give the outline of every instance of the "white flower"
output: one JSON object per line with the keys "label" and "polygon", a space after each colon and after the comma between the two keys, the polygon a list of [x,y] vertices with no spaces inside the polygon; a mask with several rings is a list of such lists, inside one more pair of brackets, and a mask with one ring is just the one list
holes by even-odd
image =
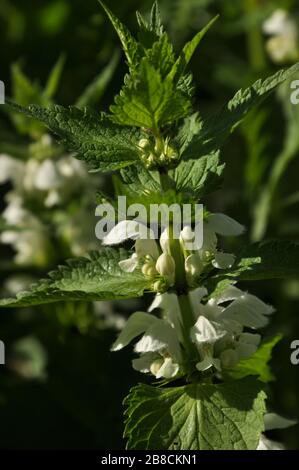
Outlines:
{"label": "white flower", "polygon": [[227,236],[238,236],[244,233],[245,227],[240,224],[233,219],[226,215],[218,213],[209,215],[207,223],[209,228],[216,233],[220,235]]}
{"label": "white flower", "polygon": [[174,282],[175,276],[175,264],[174,259],[170,255],[166,253],[162,253],[157,260],[155,267],[158,273],[169,281],[169,282],[171,286]]}
{"label": "white flower", "polygon": [[286,10],[278,9],[273,12],[271,16],[265,20],[262,27],[265,34],[274,35],[282,35],[290,33],[290,18],[289,14]]}
{"label": "white flower", "polygon": [[136,221],[132,220],[124,220],[120,222],[103,238],[102,243],[104,245],[114,245],[122,243],[129,239],[137,240],[135,239],[142,239],[147,240],[152,238],[151,233],[144,225]]}
{"label": "white flower", "polygon": [[262,451],[269,450],[285,450],[284,446],[281,444],[275,441],[269,439],[263,434],[261,434],[259,442],[256,450],[264,450]]}
{"label": "white flower", "polygon": [[151,372],[158,378],[170,378],[175,376],[179,370],[179,364],[182,360],[182,354],[180,342],[175,328],[166,320],[159,319],[151,314],[142,312],[135,312],[128,320],[124,328],[116,341],[112,346],[112,350],[116,351],[126,346],[133,340],[139,336],[143,335],[135,346],[134,350],[142,356],[137,359],[133,360],[133,368],[145,373]]}
{"label": "white flower", "polygon": [[212,345],[220,339],[224,337],[227,333],[221,326],[219,323],[209,321],[207,318],[202,315],[200,315],[197,320],[194,326],[191,330],[191,337],[194,342],[199,345],[206,344],[210,344]]}
{"label": "white flower", "polygon": [[118,338],[111,348],[112,351],[118,351],[126,346],[134,339],[145,332],[153,323],[157,321],[156,317],[148,313],[140,312],[136,312],[130,316],[124,328],[120,334]]}
{"label": "white flower", "polygon": [[266,48],[269,55],[274,62],[279,63],[298,60],[298,31],[296,21],[291,17],[287,11],[278,8],[264,23],[263,28],[264,33],[271,36],[266,43]]}
{"label": "white flower", "polygon": [[42,161],[36,172],[34,183],[35,187],[40,190],[45,191],[58,188],[62,185],[62,178],[59,173],[57,167],[53,161],[49,159]]}
{"label": "white flower", "polygon": [[8,155],[4,154],[0,154],[0,185],[10,180],[17,184],[21,181],[24,173],[24,163]]}

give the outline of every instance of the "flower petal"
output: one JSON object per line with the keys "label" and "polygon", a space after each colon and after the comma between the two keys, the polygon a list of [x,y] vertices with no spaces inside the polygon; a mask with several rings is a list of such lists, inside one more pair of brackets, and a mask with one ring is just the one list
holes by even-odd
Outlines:
{"label": "flower petal", "polygon": [[269,439],[263,434],[262,433],[256,450],[283,450],[285,449],[283,445],[275,441]]}
{"label": "flower petal", "polygon": [[133,360],[132,363],[134,370],[144,373],[149,373],[151,365],[155,359],[159,358],[159,356],[155,353],[149,352],[151,353],[146,353],[144,354],[140,357]]}
{"label": "flower petal", "polygon": [[111,348],[112,351],[117,351],[128,345],[132,340],[146,331],[152,325],[159,320],[152,315],[144,312],[136,312],[130,316],[124,328],[117,339],[114,343]]}
{"label": "flower petal", "polygon": [[268,324],[268,320],[267,316],[274,312],[274,308],[266,304],[255,296],[247,293],[244,293],[241,297],[233,301],[221,314],[221,318],[226,319],[232,319],[237,321],[246,327],[253,328],[262,328]]}
{"label": "flower petal", "polygon": [[130,220],[124,220],[120,222],[103,238],[102,243],[104,245],[111,245],[118,244],[122,243],[128,239],[135,239],[140,238],[141,233],[143,233],[146,228],[145,226],[136,221]]}
{"label": "flower petal", "polygon": [[245,232],[245,227],[240,224],[236,221],[228,216],[220,213],[216,213],[209,216],[208,221],[208,226],[215,232],[221,235],[226,236],[236,236],[240,235]]}
{"label": "flower petal", "polygon": [[128,272],[133,272],[136,268],[138,265],[138,257],[134,252],[131,257],[127,259],[123,260],[119,262],[119,265],[123,271]]}
{"label": "flower petal", "polygon": [[179,371],[179,365],[173,362],[171,358],[165,358],[165,359],[156,376],[157,379],[162,378],[170,379],[171,378],[175,377]]}
{"label": "flower petal", "polygon": [[226,335],[226,331],[222,328],[220,324],[210,321],[202,315],[200,315],[195,325],[191,330],[191,338],[196,344],[200,345],[205,344],[209,344],[211,345]]}
{"label": "flower petal", "polygon": [[166,320],[157,319],[146,331],[144,335],[135,346],[135,351],[140,353],[151,352],[157,352],[165,350],[169,352],[169,353],[177,362],[181,362],[181,350],[180,345],[177,334],[175,330]]}
{"label": "flower petal", "polygon": [[280,429],[285,429],[298,423],[298,421],[285,418],[275,413],[266,413],[264,416],[265,430]]}

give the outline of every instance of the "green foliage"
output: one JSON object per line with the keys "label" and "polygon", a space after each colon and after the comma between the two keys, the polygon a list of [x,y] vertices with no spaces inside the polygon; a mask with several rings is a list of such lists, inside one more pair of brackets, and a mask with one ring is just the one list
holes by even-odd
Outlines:
{"label": "green foliage", "polygon": [[89,163],[92,169],[105,171],[114,170],[134,163],[139,158],[139,154],[137,144],[140,137],[140,133],[134,129],[120,127],[113,123],[108,115],[98,113],[90,109],[86,108],[81,109],[74,107],[65,108],[61,106],[55,105],[49,108],[43,108],[34,104],[25,109],[16,105],[12,105],[14,109],[18,110],[45,123],[53,133],[60,137],[61,142],[68,150],[76,152],[79,158],[84,160]]}
{"label": "green foliage", "polygon": [[242,250],[235,263],[232,269],[228,274],[229,277],[236,278],[240,281],[256,280],[277,279],[295,278],[299,277],[299,244],[294,242],[290,242],[282,240],[273,240],[247,246]]}
{"label": "green foliage", "polygon": [[250,358],[241,360],[237,365],[232,368],[225,371],[225,376],[226,376],[232,379],[238,380],[248,376],[258,376],[259,380],[263,382],[269,382],[275,380],[275,378],[272,373],[269,365],[272,355],[272,351],[278,342],[282,339],[282,335],[278,335],[265,341],[262,344],[254,354]]}
{"label": "green foliage", "polygon": [[130,67],[134,67],[138,61],[140,57],[140,46],[136,40],[133,37],[127,27],[120,22],[111,11],[103,2],[99,0],[99,2],[105,11],[117,33],[119,37],[129,65]]}
{"label": "green foliage", "polygon": [[175,170],[173,170],[173,178],[175,182],[177,191],[188,193],[190,198],[194,199],[198,199],[219,188],[220,184],[222,180],[221,176],[224,170],[225,165],[219,163],[219,152],[205,156],[203,156],[196,160],[192,160],[186,161],[182,160]]}
{"label": "green foliage", "polygon": [[157,388],[145,385],[139,385],[131,390],[130,394],[125,401],[126,410],[125,415],[126,421],[125,436],[128,440],[128,449],[175,450],[252,450],[256,449],[260,435],[264,428],[263,417],[265,410],[265,394],[261,389],[260,383],[253,379],[247,379],[232,383],[227,383],[216,385],[202,383],[173,388]]}
{"label": "green foliage", "polygon": [[120,124],[150,128],[156,131],[163,125],[176,121],[181,118],[186,116],[190,108],[190,103],[188,98],[179,90],[175,88],[172,80],[168,77],[164,79],[161,74],[150,62],[147,58],[143,58],[137,70],[129,77],[127,77],[126,83],[119,96],[115,98],[115,105],[111,106],[111,110],[114,115],[114,121]]}
{"label": "green foliage", "polygon": [[194,159],[218,149],[221,147],[229,135],[244,118],[249,111],[255,106],[261,103],[275,88],[294,75],[299,69],[298,63],[288,69],[280,71],[264,80],[259,80],[250,87],[244,90],[239,90],[236,94],[221,111],[203,121],[199,133],[193,138],[183,155],[183,159]]}
{"label": "green foliage", "polygon": [[107,248],[97,252],[90,253],[90,259],[84,258],[77,258],[73,260],[69,260],[66,266],[60,266],[57,271],[50,272],[48,279],[41,280],[32,286],[30,291],[19,293],[16,299],[8,299],[0,301],[0,306],[13,307],[20,307],[43,304],[61,301],[91,301],[100,300],[123,299],[142,296],[145,290],[149,289],[149,283],[141,273],[137,270],[132,273],[125,273],[119,266],[118,262],[129,257],[130,253],[123,249],[118,250]]}

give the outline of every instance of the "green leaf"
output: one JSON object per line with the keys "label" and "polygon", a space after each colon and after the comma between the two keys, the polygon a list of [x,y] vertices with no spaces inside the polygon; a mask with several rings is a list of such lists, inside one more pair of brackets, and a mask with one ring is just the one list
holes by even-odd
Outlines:
{"label": "green leaf", "polygon": [[49,75],[43,94],[45,97],[50,102],[51,98],[55,95],[60,81],[64,66],[65,62],[65,56],[66,55],[62,54],[60,56]]}
{"label": "green leaf", "polygon": [[292,242],[281,240],[273,240],[246,246],[238,256],[233,268],[229,272],[225,274],[225,277],[235,278],[240,281],[295,278],[299,278],[299,243]]}
{"label": "green leaf", "polygon": [[[48,104],[48,100],[44,96],[41,88],[38,83],[32,81],[24,74],[19,65],[16,63],[12,65],[12,95],[15,101],[16,101],[21,105],[26,106],[33,102],[42,105]],[[45,127],[37,120],[29,120],[23,116],[17,113],[12,113],[12,119],[18,131],[22,134],[28,134],[37,138],[45,132]]]}
{"label": "green leaf", "polygon": [[275,380],[275,379],[268,364],[271,359],[272,355],[272,351],[276,344],[282,339],[282,335],[278,335],[263,342],[258,349],[250,358],[241,360],[237,365],[232,368],[224,370],[224,375],[225,377],[237,380],[249,376],[258,376],[259,380],[266,383]]}
{"label": "green leaf", "polygon": [[234,383],[230,382],[218,385],[206,384],[195,384],[173,388],[157,388],[146,385],[139,385],[133,388],[125,400],[126,410],[125,414],[126,424],[124,435],[128,440],[127,449],[176,450],[256,450],[260,435],[264,428],[263,416],[265,412],[265,394],[261,389],[261,384],[254,379],[245,379]]}
{"label": "green leaf", "polygon": [[117,123],[134,126],[156,129],[168,123],[174,122],[183,117],[187,114],[190,108],[190,101],[183,93],[176,89],[170,79],[163,79],[159,72],[150,64],[148,58],[143,58],[137,71],[127,78],[125,85],[121,91],[120,95],[115,98],[115,105],[111,106],[111,110],[114,115],[114,119]]}
{"label": "green leaf", "polygon": [[108,64],[92,82],[78,99],[75,106],[81,107],[88,106],[97,103],[101,99],[105,92],[114,74],[119,61],[119,52],[120,51],[116,50]]}
{"label": "green leaf", "polygon": [[162,22],[161,15],[158,3],[156,0],[152,6],[150,18],[150,22],[149,27],[150,25],[150,30],[156,34],[158,36],[162,35],[163,33],[163,27]]}
{"label": "green leaf", "polygon": [[159,40],[155,42],[151,48],[146,51],[146,56],[150,64],[155,70],[159,72],[162,78],[165,78],[172,68],[175,62],[175,58],[172,45],[167,34],[163,33]]}
{"label": "green leaf", "polygon": [[299,70],[299,62],[288,69],[280,71],[265,80],[259,80],[250,87],[244,90],[239,90],[236,94],[221,111],[203,121],[200,131],[193,139],[184,153],[183,158],[188,159],[194,159],[207,154],[220,148],[223,144],[228,136],[237,126],[251,109],[260,103],[279,85],[292,76],[295,72]]}
{"label": "green leaf", "polygon": [[0,302],[0,306],[5,307],[21,307],[44,304],[61,301],[91,301],[102,300],[123,299],[142,296],[145,290],[149,289],[149,283],[139,270],[136,270],[132,273],[127,273],[122,270],[119,265],[119,261],[129,258],[131,253],[123,249],[118,249],[107,248],[97,252],[90,253],[90,258],[79,258],[68,261],[66,266],[59,266],[58,270],[49,273],[49,278],[40,281],[32,286],[30,291],[19,293],[16,298],[5,299]]}
{"label": "green leaf", "polygon": [[219,188],[220,184],[222,180],[221,176],[225,166],[224,164],[220,165],[219,162],[219,152],[202,157],[197,160],[181,161],[177,168],[170,173],[175,182],[177,191],[187,193],[194,199],[198,199],[203,196]]}
{"label": "green leaf", "polygon": [[177,79],[183,74],[193,55],[204,37],[211,27],[219,17],[219,15],[217,15],[200,31],[196,34],[192,40],[186,43],[182,51],[173,68],[170,73],[170,76]]}
{"label": "green leaf", "polygon": [[47,108],[43,108],[36,105],[32,105],[26,108],[11,104],[13,108],[27,115],[38,119],[48,126],[50,130],[60,138],[61,142],[68,150],[76,152],[78,158],[84,160],[89,163],[92,169],[104,171],[115,170],[130,165],[139,160],[139,151],[137,145],[141,135],[136,129],[130,129],[118,126],[112,122],[109,116],[104,114],[100,114],[90,109],[86,108],[81,109],[74,107],[65,108],[57,105]]}
{"label": "green leaf", "polygon": [[127,27],[119,21],[119,20],[103,2],[99,0],[99,2],[106,13],[118,35],[120,40],[128,62],[129,68],[134,68],[138,64],[140,57],[140,46],[131,34]]}

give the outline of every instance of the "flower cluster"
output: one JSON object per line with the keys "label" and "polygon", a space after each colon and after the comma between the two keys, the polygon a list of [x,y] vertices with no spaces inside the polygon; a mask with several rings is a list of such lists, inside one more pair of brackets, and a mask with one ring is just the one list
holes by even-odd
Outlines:
{"label": "flower cluster", "polygon": [[[103,245],[110,245],[119,244],[130,238],[135,240],[135,251],[129,259],[119,262],[124,271],[132,272],[140,265],[143,274],[152,281],[152,290],[158,293],[165,292],[174,285],[176,265],[171,253],[169,228],[164,229],[159,240],[159,245],[154,239],[154,234],[152,230],[148,229],[141,224],[135,221],[123,220],[116,225],[103,240]],[[180,248],[184,255],[187,284],[191,287],[195,286],[202,274],[207,273],[212,269],[226,269],[232,266],[235,260],[234,254],[224,253],[218,249],[218,240],[217,235],[228,236],[236,236],[243,233],[244,227],[231,218],[223,214],[210,214],[202,224],[202,239],[197,243],[194,234],[197,227],[193,230],[188,224],[182,229],[179,236]]]}
{"label": "flower cluster", "polygon": [[177,150],[170,144],[169,139],[166,139],[163,143],[159,142],[154,143],[149,139],[143,138],[139,140],[138,146],[141,152],[141,160],[146,168],[151,168],[157,166],[162,166],[166,164],[168,165],[172,163],[177,161],[179,157]]}
{"label": "flower cluster", "polygon": [[[221,374],[222,371],[235,365],[241,360],[249,357],[256,352],[262,337],[254,331],[259,328],[266,326],[273,311],[272,307],[266,304],[256,297],[231,285],[226,288],[221,294],[212,298],[206,302],[202,301],[207,295],[207,290],[202,286],[188,293],[194,316],[194,324],[190,331],[190,339],[196,347],[198,358],[196,369],[202,372],[210,370]],[[130,317],[125,327],[112,347],[114,351],[123,348],[138,336],[143,335],[135,346],[135,352],[142,355],[137,359],[133,360],[133,367],[143,373],[151,372],[157,378],[173,378],[179,373],[184,374],[184,344],[182,330],[182,317],[184,313],[180,308],[177,295],[173,293],[157,294],[148,311],[151,312],[158,308],[162,310],[162,319],[148,312],[137,312]]]}
{"label": "flower cluster", "polygon": [[[256,352],[262,337],[256,333],[256,329],[266,327],[269,315],[273,313],[273,308],[260,300],[255,296],[241,290],[231,283],[223,291],[209,299],[207,289],[200,283],[200,276],[212,269],[227,269],[234,264],[234,255],[219,251],[217,247],[218,243],[217,234],[228,236],[241,234],[244,229],[239,223],[223,214],[210,214],[203,223],[203,240],[201,246],[194,244],[193,233],[190,226],[185,226],[180,233],[179,248],[184,257],[184,270],[189,291],[188,300],[192,310],[193,325],[188,333],[190,342],[195,346],[195,369],[201,372],[211,370],[221,375],[223,370],[234,366],[241,360],[249,357]],[[135,346],[135,350],[141,356],[133,361],[133,367],[142,372],[150,372],[157,378],[171,378],[185,373],[184,365],[185,355],[184,318],[185,312],[181,309],[177,294],[171,291],[167,292],[175,283],[176,265],[172,254],[169,227],[163,231],[158,243],[151,238],[143,239],[142,235],[153,236],[148,229],[133,221],[123,220],[104,238],[104,244],[118,244],[129,238],[135,239],[135,251],[130,258],[120,262],[121,269],[132,273],[138,266],[147,278],[152,281],[152,290],[158,293],[148,312],[136,312],[131,316],[112,349],[118,350],[126,346],[134,339],[143,335]],[[162,319],[150,312],[161,308]]]}
{"label": "flower cluster", "polygon": [[[6,154],[0,154],[0,183],[12,182],[12,190],[6,194],[7,205],[1,216],[5,225],[0,237],[2,243],[12,245],[16,251],[15,262],[20,265],[34,265],[43,266],[50,262],[53,253],[47,228],[49,220],[43,222],[43,216],[49,217],[45,209],[52,209],[55,213],[54,221],[56,234],[67,244],[71,246],[71,253],[79,256],[85,254],[86,250],[90,248],[88,239],[83,239],[81,226],[87,226],[76,219],[86,217],[84,211],[67,220],[60,215],[59,209],[72,201],[73,197],[78,194],[86,193],[89,183],[88,173],[84,165],[70,155],[63,154],[57,155],[57,151],[50,136],[45,133],[40,140],[29,146],[28,153],[29,158],[25,161],[18,159]],[[55,148],[56,156],[52,155]]]}

